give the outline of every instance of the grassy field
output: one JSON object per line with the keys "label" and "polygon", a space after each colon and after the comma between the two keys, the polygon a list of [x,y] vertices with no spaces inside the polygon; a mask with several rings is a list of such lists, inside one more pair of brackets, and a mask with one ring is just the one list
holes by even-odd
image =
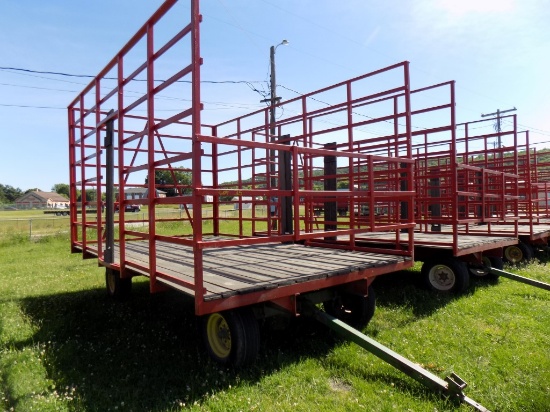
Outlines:
{"label": "grassy field", "polygon": [[[150,296],[146,279],[135,279],[132,298],[124,302],[113,302],[106,297],[103,272],[94,260],[81,260],[80,255],[70,255],[67,235],[44,237],[36,241],[15,235],[0,241],[0,410],[13,411],[315,411],[466,411],[471,409],[445,400],[353,344],[340,341],[313,320],[299,319],[281,330],[270,324],[261,325],[262,343],[259,360],[248,369],[234,370],[219,367],[208,358],[196,329],[193,304],[174,291]],[[377,313],[364,332],[443,378],[453,370],[470,384],[465,393],[493,411],[547,411],[550,403],[550,293],[505,279],[495,282],[474,282],[466,294],[459,296],[436,296],[415,287],[416,270],[384,276],[376,281]],[[550,283],[550,273],[544,264],[535,263],[513,271]]]}
{"label": "grassy field", "polygon": [[[13,236],[26,236],[30,239],[36,239],[44,236],[65,234],[69,232],[70,217],[66,216],[57,216],[50,214],[45,214],[44,210],[36,209],[30,210],[0,210],[0,239],[7,239]],[[222,205],[220,212],[220,216],[226,220],[222,220],[222,224],[229,225],[229,229],[223,228],[225,230],[234,230],[230,233],[238,233],[238,229],[235,231],[231,218],[236,222],[238,215],[238,210],[234,210],[232,205]],[[157,219],[180,219],[185,218],[185,211],[172,207],[159,207],[156,212]],[[126,221],[138,221],[142,222],[148,219],[148,209],[145,205],[140,212],[126,212]],[[212,207],[204,207],[202,213],[204,218],[212,218]],[[96,219],[96,213],[88,212],[87,217],[88,221]],[[140,225],[132,222],[131,226],[133,230],[140,230]],[[251,211],[247,210],[242,213],[246,217],[251,217]],[[265,224],[259,224],[256,229],[259,230],[265,230]],[[257,213],[266,213],[261,207],[257,207]],[[179,229],[182,227],[175,224],[171,224]],[[118,220],[118,212],[114,217]],[[210,223],[206,219],[205,224]],[[165,226],[170,226],[170,224],[163,224]],[[82,215],[78,214],[79,220]],[[170,233],[169,229],[166,234]],[[143,227],[146,226],[144,222]]]}

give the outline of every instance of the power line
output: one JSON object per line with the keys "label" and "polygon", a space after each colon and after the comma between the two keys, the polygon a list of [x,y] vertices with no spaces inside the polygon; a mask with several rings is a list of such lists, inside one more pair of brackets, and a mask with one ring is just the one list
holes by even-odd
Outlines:
{"label": "power line", "polygon": [[5,107],[11,107],[24,108],[43,109],[49,109],[62,110],[66,110],[66,107],[43,106],[24,105],[8,104],[4,104],[0,103],[0,106]]}
{"label": "power line", "polygon": [[42,90],[44,90],[62,92],[78,93],[80,92],[75,90],[59,89],[51,88],[34,86],[22,85],[13,84],[9,83],[0,83],[0,86],[6,86],[24,88]]}
{"label": "power line", "polygon": [[[0,67],[0,70],[5,71],[14,71],[20,74],[32,76],[35,74],[42,74],[66,77],[75,78],[89,78],[87,79],[95,78],[95,76],[84,74],[76,74],[63,72],[47,71],[41,71],[23,68],[9,67]],[[253,91],[262,96],[265,96],[265,92],[256,88],[254,84],[264,85],[262,81],[231,80],[214,81],[210,80],[201,80],[200,83],[207,84],[245,84]],[[181,83],[192,84],[191,80],[178,80],[177,82]],[[115,77],[105,77],[102,79],[111,80],[119,80]],[[145,79],[133,79],[131,81],[142,82],[148,81]],[[41,77],[49,80],[62,81],[66,81],[64,80]],[[165,80],[154,79],[155,82],[164,82]],[[83,83],[74,83],[78,85]]]}
{"label": "power line", "polygon": [[[82,78],[95,78],[96,76],[84,74],[75,74],[62,72],[46,71],[41,71],[29,69],[12,67],[0,67],[0,70],[5,71],[12,71],[28,73],[40,74],[53,75],[65,77]],[[260,81],[232,80],[215,81],[209,80],[201,80],[201,83],[210,84],[247,84],[247,85],[256,83],[259,84],[264,83]],[[189,80],[178,80],[177,82],[190,84],[193,82]],[[110,80],[119,80],[115,77],[103,77],[103,79]],[[132,81],[145,82],[148,80],[146,79],[132,79]],[[154,82],[165,82],[165,80],[155,79]]]}

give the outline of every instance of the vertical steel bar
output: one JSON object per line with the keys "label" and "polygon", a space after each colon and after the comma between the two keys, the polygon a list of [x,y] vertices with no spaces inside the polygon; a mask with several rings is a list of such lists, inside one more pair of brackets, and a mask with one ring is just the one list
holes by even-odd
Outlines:
{"label": "vertical steel bar", "polygon": [[95,193],[96,201],[96,216],[95,225],[97,236],[97,251],[99,260],[103,258],[103,238],[102,216],[100,206],[102,193],[101,192],[102,165],[101,158],[101,130],[98,126],[102,120],[101,117],[101,81],[99,77],[96,77],[95,82],[95,136],[96,140],[95,144],[96,150],[96,189]]}
{"label": "vertical steel bar", "polygon": [[80,112],[80,157],[81,165],[80,163],[81,173],[80,179],[81,181],[81,216],[82,244],[83,252],[86,253],[87,245],[87,232],[86,228],[87,220],[87,216],[85,212],[86,204],[86,184],[85,186],[86,178],[86,168],[84,159],[86,158],[85,151],[85,118],[84,111],[85,113],[84,102],[84,97],[85,96],[81,95],[79,100]]}
{"label": "vertical steel bar", "polygon": [[[119,212],[120,219],[121,202],[124,196],[125,186],[128,175],[125,175],[125,159],[124,130],[125,124],[124,119],[125,115],[124,110],[124,90],[125,86],[124,77],[124,56],[120,53],[117,57],[117,81],[118,93],[117,97],[118,117],[117,153],[118,157],[118,190]],[[124,278],[126,274],[126,232],[124,224],[119,224],[119,260],[121,277]],[[117,199],[113,199],[112,204],[107,204],[107,207],[114,211],[114,204]]]}
{"label": "vertical steel bar", "polygon": [[[212,167],[213,171],[212,175],[213,187],[218,189],[219,185],[219,175],[218,152],[218,143],[211,143],[212,157],[211,159],[212,163]],[[218,195],[215,195],[213,199],[213,230],[214,236],[219,236],[220,232],[220,199]],[[218,136],[218,128],[214,127],[212,131],[213,136]]]}
{"label": "vertical steel bar", "polygon": [[[530,234],[532,237],[534,233],[533,200],[533,185],[531,173],[531,167],[529,157],[530,150],[529,139],[529,130],[525,131],[526,151],[526,164],[525,183],[527,187],[528,199],[528,209],[527,211],[529,219]],[[513,151],[517,154],[517,150]]]}
{"label": "vertical steel bar", "polygon": [[451,160],[450,158],[451,166],[451,194],[450,192],[452,208],[451,212],[453,225],[453,255],[458,256],[458,197],[457,195],[458,191],[457,170],[458,166],[457,155],[456,117],[454,108],[456,107],[455,96],[455,83],[453,80],[450,84],[450,93],[451,113],[450,111],[451,119]]}
{"label": "vertical steel bar", "polygon": [[[356,199],[354,193],[356,189],[354,184],[356,175],[355,172],[354,163],[359,161],[352,157],[348,157],[348,190],[350,191],[350,195],[348,199],[346,199],[348,203],[349,219],[350,219],[349,228],[355,228],[355,211],[357,207],[358,214],[360,214],[359,205],[356,205]],[[347,151],[354,151],[353,146],[354,137],[353,118],[353,105],[352,103],[353,97],[351,80],[346,83],[346,95],[347,103],[346,107],[347,123]],[[350,233],[350,244],[353,248],[355,244],[355,233]],[[356,190],[360,190],[359,184]],[[359,174],[359,167],[357,167],[357,171]]]}
{"label": "vertical steel bar", "polygon": [[[111,206],[114,202],[114,119],[110,118],[106,124],[106,134],[104,143],[106,160],[105,164],[106,190],[106,204]],[[105,262],[110,264],[114,263],[114,211],[112,207],[108,207],[106,211],[106,232],[105,251],[100,251],[103,255]],[[114,111],[112,109],[107,116],[110,117]],[[99,243],[97,247],[101,250],[101,243]],[[100,210],[98,206],[98,215],[100,214]]]}
{"label": "vertical steel bar", "polygon": [[[148,197],[147,201],[148,205],[149,239],[149,263],[150,285],[151,291],[155,291],[158,287],[156,276],[157,269],[156,236],[156,222],[155,218],[156,208],[156,172],[154,164],[155,160],[155,111],[154,90],[155,86],[154,77],[154,28],[153,23],[148,23],[146,32],[147,58],[146,77],[147,83],[147,142],[148,184]],[[123,212],[125,208],[120,201],[120,210],[121,216],[124,216]],[[120,196],[124,196],[123,192]]]}
{"label": "vertical steel bar", "polygon": [[68,112],[69,134],[69,189],[70,209],[69,209],[71,249],[73,253],[76,251],[74,247],[78,240],[77,212],[76,175],[76,156],[75,131],[76,127],[75,120],[75,109],[74,105],[70,105]]}
{"label": "vertical steel bar", "polygon": [[298,147],[296,146],[292,146],[291,150],[293,167],[292,170],[292,188],[294,196],[293,197],[294,213],[293,217],[294,225],[294,231],[293,233],[295,242],[299,240],[301,231],[300,226],[300,212],[299,210],[300,206],[299,183],[298,156],[299,158]]}
{"label": "vertical steel bar", "polygon": [[[243,178],[242,172],[243,170],[242,157],[243,147],[241,146],[237,146],[237,176],[238,188],[242,190]],[[245,205],[243,196],[241,195],[238,200],[239,204],[238,214],[239,228],[239,236],[243,238],[243,210]],[[237,124],[237,142],[242,140],[240,124],[241,126],[240,120]]]}
{"label": "vertical steel bar", "polygon": [[[250,149],[252,154],[250,155],[251,161],[251,188],[255,190],[258,189],[258,182],[259,180],[257,176],[256,166],[256,156],[257,150],[255,147]],[[251,215],[252,219],[251,224],[251,233],[253,237],[256,232],[256,208],[257,210],[256,201],[256,196],[253,196],[252,205]],[[252,132],[251,141],[254,142],[256,141],[256,133]]]}
{"label": "vertical steel bar", "polygon": [[[406,157],[411,159],[413,155],[412,150],[412,120],[411,97],[410,74],[410,65],[408,61],[404,63],[405,81],[405,101],[406,123],[406,128],[407,150]],[[414,230],[411,226],[408,231],[408,249],[411,253],[411,258],[414,258]],[[408,176],[408,190],[412,190],[414,187],[414,163],[409,163],[408,166],[409,171]],[[408,207],[409,207],[407,223],[413,223],[414,219],[413,212],[415,199],[414,196],[408,200]]]}
{"label": "vertical steel bar", "polygon": [[202,240],[202,200],[201,196],[196,190],[202,187],[201,176],[202,165],[201,158],[201,143],[198,137],[201,132],[201,119],[200,112],[202,108],[201,104],[200,87],[200,67],[202,63],[202,59],[200,55],[200,23],[202,18],[199,12],[199,0],[191,0],[191,20],[192,28],[191,32],[192,84],[192,107],[193,111],[192,118],[192,164],[193,168],[192,177],[194,214],[199,213],[194,217],[193,224],[193,239],[195,287],[195,309],[196,313],[201,313],[201,306],[204,301],[203,270],[203,252],[199,245]]}

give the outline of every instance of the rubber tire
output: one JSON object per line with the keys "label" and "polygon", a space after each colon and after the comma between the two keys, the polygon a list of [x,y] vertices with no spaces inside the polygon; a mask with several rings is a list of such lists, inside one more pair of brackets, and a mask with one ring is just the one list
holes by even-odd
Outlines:
{"label": "rubber tire", "polygon": [[483,265],[481,267],[472,265],[468,266],[470,274],[478,278],[489,279],[498,279],[500,275],[491,274],[487,269],[487,267],[493,268],[501,270],[503,269],[504,263],[503,259],[499,257],[490,257],[482,256]]}
{"label": "rubber tire", "polygon": [[105,274],[107,294],[112,298],[119,300],[125,299],[129,296],[131,292],[132,282],[131,278],[120,278],[120,272],[114,269],[106,268]]}
{"label": "rubber tire", "polygon": [[374,290],[371,284],[368,288],[368,294],[366,297],[361,295],[356,295],[348,293],[340,293],[332,300],[324,302],[323,305],[325,312],[334,317],[359,330],[361,330],[367,326],[375,313],[376,299]]}
{"label": "rubber tire", "polygon": [[506,247],[504,251],[504,257],[507,262],[513,264],[527,263],[534,258],[534,250],[532,246],[522,242],[517,243],[519,244]]}
{"label": "rubber tire", "polygon": [[260,345],[260,338],[259,325],[250,308],[241,308],[233,310],[213,313],[202,317],[202,329],[203,339],[208,352],[212,359],[218,363],[224,365],[231,365],[236,368],[252,363],[257,357]]}
{"label": "rubber tire", "polygon": [[[429,261],[425,261],[421,269],[421,275],[427,287],[431,290],[440,293],[462,293],[469,287],[469,275],[467,267],[465,263],[454,258],[444,258],[444,259]],[[449,277],[449,282],[444,284],[440,282],[439,285],[434,277],[436,271],[445,271]]]}

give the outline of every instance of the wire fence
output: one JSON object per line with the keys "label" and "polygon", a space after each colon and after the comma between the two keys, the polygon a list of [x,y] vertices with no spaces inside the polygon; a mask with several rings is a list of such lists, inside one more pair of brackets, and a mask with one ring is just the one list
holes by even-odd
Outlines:
{"label": "wire fence", "polygon": [[[5,239],[14,236],[19,237],[23,236],[32,239],[48,236],[64,234],[68,234],[70,229],[70,220],[69,216],[58,216],[52,214],[47,216],[40,216],[13,218],[0,218],[0,239]],[[145,225],[148,218],[148,213],[142,210],[138,212],[126,212],[126,222],[133,222],[137,225],[141,222]],[[185,211],[178,209],[161,209],[156,213],[161,217],[167,219],[180,219],[185,215]],[[220,218],[232,218],[237,216],[239,211],[235,209],[229,209],[225,210],[220,210]],[[212,217],[212,209],[206,209],[202,211],[203,217]],[[265,213],[265,206],[260,209]],[[88,221],[92,217],[88,216]],[[250,211],[245,212],[250,213]]]}
{"label": "wire fence", "polygon": [[6,238],[12,236],[27,236],[31,239],[44,236],[55,235],[65,233],[69,233],[69,217],[34,217],[32,218],[26,218],[4,219],[0,219],[0,238]]}

